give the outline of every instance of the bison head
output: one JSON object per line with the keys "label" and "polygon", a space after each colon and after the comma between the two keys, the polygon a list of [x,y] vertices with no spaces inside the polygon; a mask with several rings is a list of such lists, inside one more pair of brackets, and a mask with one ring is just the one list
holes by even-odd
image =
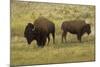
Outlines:
{"label": "bison head", "polygon": [[89,35],[91,33],[91,29],[90,24],[86,24],[84,27],[84,32],[85,32]]}
{"label": "bison head", "polygon": [[34,33],[35,28],[33,24],[32,23],[28,23],[26,27],[24,32],[24,36],[27,40],[28,44],[32,44],[31,43],[35,38],[35,31]]}

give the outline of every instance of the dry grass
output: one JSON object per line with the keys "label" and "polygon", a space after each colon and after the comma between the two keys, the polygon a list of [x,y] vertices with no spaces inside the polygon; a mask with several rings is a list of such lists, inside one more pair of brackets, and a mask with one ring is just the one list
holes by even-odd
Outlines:
{"label": "dry grass", "polygon": [[[25,40],[25,39],[22,38],[22,41],[21,38],[19,38],[21,37],[17,38],[21,40],[17,40],[17,39],[13,40],[13,41],[11,45],[11,65],[23,65],[38,64],[45,64],[58,63],[73,62],[88,61],[94,61],[95,59],[95,53],[94,49],[95,47],[94,42],[94,38],[93,36],[89,37],[87,40],[86,37],[83,37],[83,43],[79,43],[76,39],[76,38],[71,37],[74,39],[69,38],[67,43],[61,43],[60,39],[56,38],[56,44],[52,44],[52,40],[49,45],[47,45],[43,48],[38,48],[34,40],[31,45],[28,45]],[[18,41],[14,41],[16,40]]]}

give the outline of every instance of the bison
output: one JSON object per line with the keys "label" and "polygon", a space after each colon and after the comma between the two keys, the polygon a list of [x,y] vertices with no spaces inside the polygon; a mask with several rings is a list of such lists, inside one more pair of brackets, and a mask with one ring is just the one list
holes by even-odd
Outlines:
{"label": "bison", "polygon": [[51,21],[46,18],[42,17],[37,18],[34,22],[34,24],[30,23],[28,23],[26,27],[24,32],[24,36],[27,40],[28,44],[32,44],[30,43],[34,40],[38,41],[37,42],[38,47],[44,47],[46,42],[46,39],[48,39],[48,43],[49,45],[50,38],[50,34],[52,34],[53,39],[53,43],[55,43],[55,24]]}
{"label": "bison", "polygon": [[62,32],[63,30],[62,37],[62,43],[64,38],[65,42],[66,42],[66,38],[67,32],[74,34],[75,34],[77,35],[77,39],[81,42],[81,38],[84,33],[87,33],[89,35],[91,33],[91,29],[90,24],[88,24],[84,21],[86,20],[74,20],[70,21],[64,21],[61,26]]}

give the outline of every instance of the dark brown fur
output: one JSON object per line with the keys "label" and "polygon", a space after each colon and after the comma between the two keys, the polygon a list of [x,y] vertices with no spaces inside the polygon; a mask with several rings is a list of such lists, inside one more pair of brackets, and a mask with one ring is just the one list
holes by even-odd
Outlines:
{"label": "dark brown fur", "polygon": [[66,38],[67,32],[69,32],[73,34],[76,34],[79,41],[81,42],[81,38],[84,33],[86,33],[90,34],[91,33],[90,24],[85,24],[87,23],[83,20],[75,20],[71,21],[64,21],[61,26],[62,32],[63,30],[62,37],[62,41],[63,43],[63,38],[64,38],[66,42]]}
{"label": "dark brown fur", "polygon": [[[49,36],[51,32],[53,38],[53,41],[55,43],[55,26],[54,23],[52,23],[51,21],[43,17],[39,17],[38,19],[35,20],[33,25],[33,28],[31,28],[32,31],[29,31],[27,32],[28,34],[27,34],[27,37],[26,37],[29,42],[29,45],[32,42],[32,40],[36,40],[37,41],[37,44],[39,47],[44,47],[45,44],[46,43],[46,39],[48,39],[48,44],[50,40],[50,36]],[[29,32],[31,32],[32,34],[29,34]],[[32,25],[29,26],[29,28],[30,28],[30,26],[32,27]],[[28,30],[30,30],[30,29],[28,29]],[[30,38],[29,36],[31,36]],[[27,38],[28,36],[29,38]],[[27,30],[27,29],[26,29]],[[26,34],[26,33],[25,33]],[[31,40],[30,40],[31,39]]]}
{"label": "dark brown fur", "polygon": [[35,20],[34,24],[35,28],[37,31],[40,37],[39,37],[42,41],[42,38],[46,39],[44,37],[48,38],[48,44],[50,40],[50,38],[49,34],[51,33],[53,38],[53,43],[55,43],[55,24],[53,23],[49,20],[43,17],[40,17],[36,20]]}

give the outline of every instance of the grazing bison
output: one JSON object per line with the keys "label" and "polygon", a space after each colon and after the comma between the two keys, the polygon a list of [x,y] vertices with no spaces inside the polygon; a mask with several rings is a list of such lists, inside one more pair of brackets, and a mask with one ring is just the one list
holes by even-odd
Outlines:
{"label": "grazing bison", "polygon": [[29,22],[25,29],[24,34],[24,35],[27,40],[28,44],[32,44],[30,43],[34,40],[38,41],[37,42],[38,47],[44,47],[44,46],[46,42],[47,37],[48,39],[48,44],[50,40],[50,36],[48,35],[52,34],[53,39],[53,43],[55,43],[55,27],[54,23],[53,23],[49,20],[43,17],[40,17],[34,21],[34,24],[30,23]]}
{"label": "grazing bison", "polygon": [[64,21],[62,24],[61,28],[63,32],[62,35],[62,43],[64,38],[66,43],[66,38],[67,32],[69,32],[73,34],[76,34],[77,35],[77,39],[81,42],[81,38],[84,33],[87,33],[89,35],[91,33],[91,29],[90,24],[88,24],[83,20],[75,20],[71,21]]}

